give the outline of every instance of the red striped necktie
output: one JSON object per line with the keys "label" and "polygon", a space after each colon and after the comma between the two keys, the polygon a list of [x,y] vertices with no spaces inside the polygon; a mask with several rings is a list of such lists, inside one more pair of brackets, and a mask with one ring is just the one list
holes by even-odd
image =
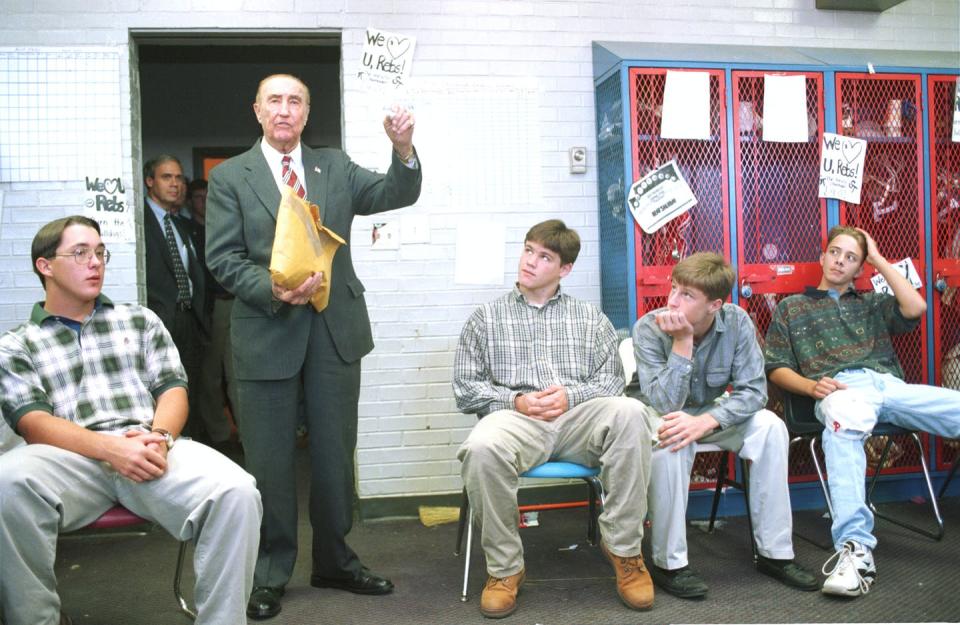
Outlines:
{"label": "red striped necktie", "polygon": [[306,192],[291,164],[292,158],[288,155],[284,155],[282,158],[282,178],[283,182],[292,188],[298,197],[302,199],[305,198]]}

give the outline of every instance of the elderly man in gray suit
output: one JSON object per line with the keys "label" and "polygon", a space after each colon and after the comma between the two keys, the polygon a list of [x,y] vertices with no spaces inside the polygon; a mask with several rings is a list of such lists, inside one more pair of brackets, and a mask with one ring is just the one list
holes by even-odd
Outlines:
{"label": "elderly man in gray suit", "polygon": [[[420,163],[412,143],[414,119],[410,112],[397,108],[384,121],[384,129],[393,146],[392,164],[384,176],[356,166],[340,149],[311,149],[299,141],[311,107],[309,90],[297,77],[282,74],[267,77],[259,84],[254,109],[264,135],[251,149],[212,170],[207,199],[207,263],[214,277],[236,297],[232,313],[232,337],[239,398],[238,423],[246,457],[246,468],[256,477],[264,505],[260,551],[247,613],[253,619],[269,619],[280,612],[280,599],[292,574],[297,551],[297,516],[294,457],[298,402],[301,392],[305,403],[311,462],[310,515],[313,531],[311,584],[363,594],[386,594],[393,590],[392,582],[367,570],[344,540],[353,523],[354,471],[361,358],[372,350],[373,342],[362,286],[352,264],[350,241],[352,218],[412,205],[419,197],[422,177]],[[335,253],[330,276],[316,273],[292,290],[272,282],[269,267],[282,185],[319,206],[322,224],[348,242]],[[327,308],[318,314],[308,300],[322,285],[329,284],[330,298]]]}

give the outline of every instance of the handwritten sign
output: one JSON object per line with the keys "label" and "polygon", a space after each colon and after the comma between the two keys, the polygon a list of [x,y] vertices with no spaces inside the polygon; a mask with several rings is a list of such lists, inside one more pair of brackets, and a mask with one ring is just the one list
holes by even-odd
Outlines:
{"label": "handwritten sign", "polygon": [[409,80],[416,41],[415,37],[386,32],[373,28],[367,28],[361,63],[357,76],[360,81],[370,88],[396,89],[405,85]]}
{"label": "handwritten sign", "polygon": [[956,83],[954,100],[953,113],[952,138],[952,142],[960,142],[960,78],[958,78]]}
{"label": "handwritten sign", "polygon": [[868,141],[824,132],[821,150],[821,164],[819,182],[819,198],[834,198],[859,205],[860,199],[867,142]]}
{"label": "handwritten sign", "polygon": [[[922,288],[922,282],[911,258],[908,257],[892,265],[898,272],[906,278],[915,289]],[[893,295],[893,291],[886,280],[883,275],[879,273],[871,277],[871,282],[875,291],[879,293],[883,293]]]}
{"label": "handwritten sign", "polygon": [[101,236],[105,243],[134,242],[135,238],[132,212],[126,202],[125,188],[120,176],[110,177],[94,177],[86,176],[85,181],[85,188],[83,204],[83,214],[99,222],[101,229]]}
{"label": "handwritten sign", "polygon": [[697,200],[682,174],[675,160],[671,161],[652,171],[632,185],[627,198],[631,212],[639,225],[647,234],[653,234],[671,220],[683,214],[697,204]]}

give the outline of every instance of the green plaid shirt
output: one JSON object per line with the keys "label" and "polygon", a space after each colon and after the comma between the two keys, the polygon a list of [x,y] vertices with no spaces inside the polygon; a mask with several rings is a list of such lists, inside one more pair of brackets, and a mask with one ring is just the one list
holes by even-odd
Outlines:
{"label": "green plaid shirt", "polygon": [[44,310],[42,303],[35,304],[29,321],[0,336],[0,411],[13,430],[24,414],[38,409],[95,431],[111,431],[151,425],[157,397],[170,388],[186,385],[186,375],[171,337],[155,313],[138,305],[115,305],[101,294],[92,313],[81,325],[78,333],[57,317]]}

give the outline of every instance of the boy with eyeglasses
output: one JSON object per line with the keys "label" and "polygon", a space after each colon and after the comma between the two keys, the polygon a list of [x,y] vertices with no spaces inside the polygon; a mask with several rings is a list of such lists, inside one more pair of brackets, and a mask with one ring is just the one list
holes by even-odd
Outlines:
{"label": "boy with eyeglasses", "polygon": [[199,443],[177,438],[187,418],[186,375],[169,334],[154,312],[136,305],[116,305],[101,294],[105,268],[111,257],[102,242],[98,223],[81,215],[56,220],[42,227],[32,242],[32,260],[47,297],[33,308],[30,320],[0,337],[0,409],[9,426],[28,442],[0,456],[0,620],[7,625],[63,625],[71,620],[61,613],[54,571],[57,533],[83,528],[117,503],[161,526],[180,541],[195,541],[197,624],[234,625],[245,621],[245,603],[252,586],[262,508],[253,478],[225,456]]}

